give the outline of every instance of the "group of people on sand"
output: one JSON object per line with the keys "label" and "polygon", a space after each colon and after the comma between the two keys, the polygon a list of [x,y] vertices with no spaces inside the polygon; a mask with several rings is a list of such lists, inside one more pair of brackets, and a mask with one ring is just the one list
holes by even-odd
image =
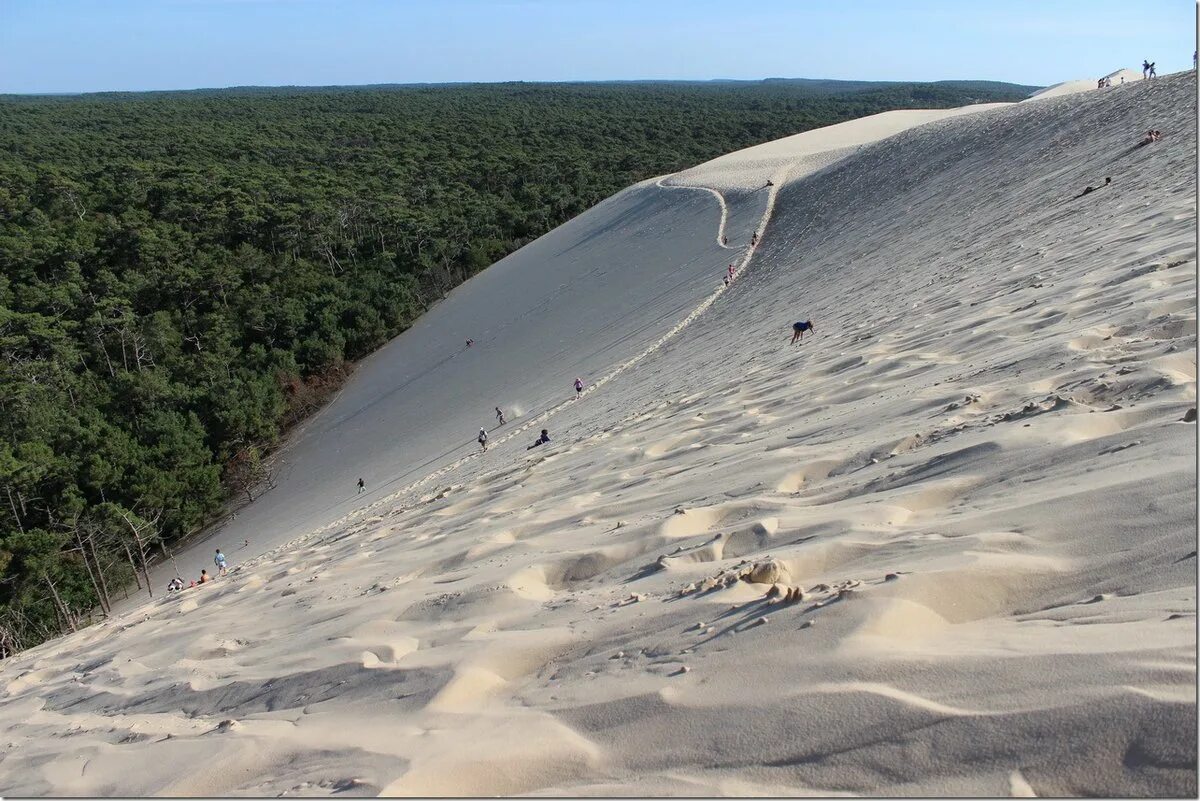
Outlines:
{"label": "group of people on sand", "polygon": [[1143,60],[1143,79],[1156,78],[1156,67],[1154,62],[1150,62],[1147,60]]}
{"label": "group of people on sand", "polygon": [[1142,145],[1146,145],[1151,143],[1160,141],[1162,136],[1161,132],[1156,129],[1149,129],[1140,144]]}
{"label": "group of people on sand", "polygon": [[[550,440],[547,429],[542,429],[539,438],[535,442],[526,448],[530,450],[543,444],[549,443]],[[488,439],[488,435],[485,429],[481,428],[477,440],[480,445],[482,450],[486,451]]]}
{"label": "group of people on sand", "polygon": [[[207,583],[213,580],[213,576],[207,573],[207,569],[201,569],[199,578],[192,580],[185,585],[184,580],[177,576],[170,581],[167,586],[168,593],[179,592],[186,588],[196,587],[197,585]],[[214,558],[214,564],[220,577],[227,575],[228,569],[227,556],[217,547]],[[247,539],[246,545],[250,544]]]}
{"label": "group of people on sand", "polygon": [[[486,451],[489,440],[489,435],[485,427],[481,427],[476,438],[482,452]],[[542,429],[540,436],[527,450],[531,449],[550,442],[547,429]],[[585,387],[581,377],[576,377],[573,383],[577,399],[581,397]],[[506,424],[506,420],[503,410],[498,406],[494,408],[497,421],[497,428]],[[730,269],[732,275],[732,265]]]}

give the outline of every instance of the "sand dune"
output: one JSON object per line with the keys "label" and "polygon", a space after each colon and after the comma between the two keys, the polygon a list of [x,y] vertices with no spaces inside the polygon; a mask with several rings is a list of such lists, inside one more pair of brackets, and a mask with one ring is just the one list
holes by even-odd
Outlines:
{"label": "sand dune", "polygon": [[[437,455],[417,448],[393,486],[326,512],[290,510],[270,551],[240,561],[226,580],[153,603],[6,661],[0,674],[3,794],[538,795],[718,794],[1189,795],[1196,794],[1196,426],[1182,420],[1196,406],[1195,73],[1000,107],[865,120],[751,149],[626,191],[468,285],[370,364],[288,457],[319,451],[322,430],[360,444],[434,412],[394,412],[382,395],[402,385],[431,403],[442,384],[470,399],[443,412],[464,424],[503,365],[569,365],[541,384],[524,371],[504,384],[531,412],[496,433],[486,454]],[[530,354],[496,366],[470,352],[439,368],[437,347],[461,319],[537,291],[561,268],[539,324],[495,319],[495,350]],[[818,333],[791,347],[790,322],[809,317]],[[568,382],[587,363],[589,392],[573,400]],[[551,428],[552,444],[525,451],[538,428]],[[1137,148],[1141,132],[1153,125],[1165,139]],[[735,258],[741,269],[728,289],[719,276]],[[278,499],[246,517],[280,515]]]}
{"label": "sand dune", "polygon": [[[1080,92],[1097,90],[1097,80],[1089,79],[1081,79],[1063,82],[1047,87],[1032,94],[1028,100],[1046,99]],[[1142,73],[1128,68],[1123,68],[1099,77],[1108,78],[1114,88],[1127,84],[1144,80]]]}

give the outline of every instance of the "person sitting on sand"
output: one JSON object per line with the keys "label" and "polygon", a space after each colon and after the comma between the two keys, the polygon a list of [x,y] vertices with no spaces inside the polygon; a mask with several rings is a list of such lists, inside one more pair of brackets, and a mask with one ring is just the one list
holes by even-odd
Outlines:
{"label": "person sitting on sand", "polygon": [[179,577],[175,577],[168,583],[167,588],[168,593],[181,591],[184,587],[184,581]]}
{"label": "person sitting on sand", "polygon": [[211,577],[207,573],[205,569],[202,569],[198,582],[198,583],[202,584],[207,582],[211,580]]}
{"label": "person sitting on sand", "polygon": [[539,438],[534,443],[527,447],[527,450],[531,450],[543,444],[548,444],[550,440],[547,429],[542,429]]}
{"label": "person sitting on sand", "polygon": [[793,345],[798,339],[802,340],[804,331],[808,331],[815,334],[815,329],[810,321],[801,321],[793,324],[793,336],[791,342]]}
{"label": "person sitting on sand", "polygon": [[1086,186],[1082,192],[1074,197],[1073,199],[1077,199],[1097,190],[1098,189],[1109,185],[1112,181],[1111,177],[1106,177],[1104,185],[1094,187],[1090,185]]}

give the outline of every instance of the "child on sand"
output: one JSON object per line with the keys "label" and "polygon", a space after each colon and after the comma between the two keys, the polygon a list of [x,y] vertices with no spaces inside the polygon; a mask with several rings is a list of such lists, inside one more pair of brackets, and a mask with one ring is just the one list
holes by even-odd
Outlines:
{"label": "child on sand", "polygon": [[810,321],[802,321],[793,324],[793,334],[791,344],[795,344],[798,339],[802,340],[804,331],[808,331],[815,334],[815,329]]}
{"label": "child on sand", "polygon": [[216,551],[214,559],[214,564],[218,569],[221,576],[227,575],[227,562],[226,557],[219,548]]}

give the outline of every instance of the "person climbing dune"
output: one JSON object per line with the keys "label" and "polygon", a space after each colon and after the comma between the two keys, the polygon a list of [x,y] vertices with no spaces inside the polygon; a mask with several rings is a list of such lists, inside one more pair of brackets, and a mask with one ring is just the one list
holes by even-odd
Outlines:
{"label": "person climbing dune", "polygon": [[802,340],[804,332],[808,331],[815,335],[815,329],[810,321],[802,321],[793,323],[793,334],[791,344],[795,344],[798,339]]}
{"label": "person climbing dune", "polygon": [[1106,177],[1104,184],[1094,187],[1090,185],[1086,186],[1081,193],[1073,197],[1072,199],[1077,199],[1106,186],[1110,185],[1112,181],[1111,177]]}
{"label": "person climbing dune", "polygon": [[486,451],[487,447],[488,437],[487,433],[485,429],[481,427],[477,439],[483,451]]}
{"label": "person climbing dune", "polygon": [[577,377],[574,382],[574,387],[576,391],[576,398],[580,397],[584,388],[584,385],[581,378]]}
{"label": "person climbing dune", "polygon": [[503,411],[499,407],[495,407],[496,416],[498,421],[498,426],[503,426],[506,422],[505,417]]}

